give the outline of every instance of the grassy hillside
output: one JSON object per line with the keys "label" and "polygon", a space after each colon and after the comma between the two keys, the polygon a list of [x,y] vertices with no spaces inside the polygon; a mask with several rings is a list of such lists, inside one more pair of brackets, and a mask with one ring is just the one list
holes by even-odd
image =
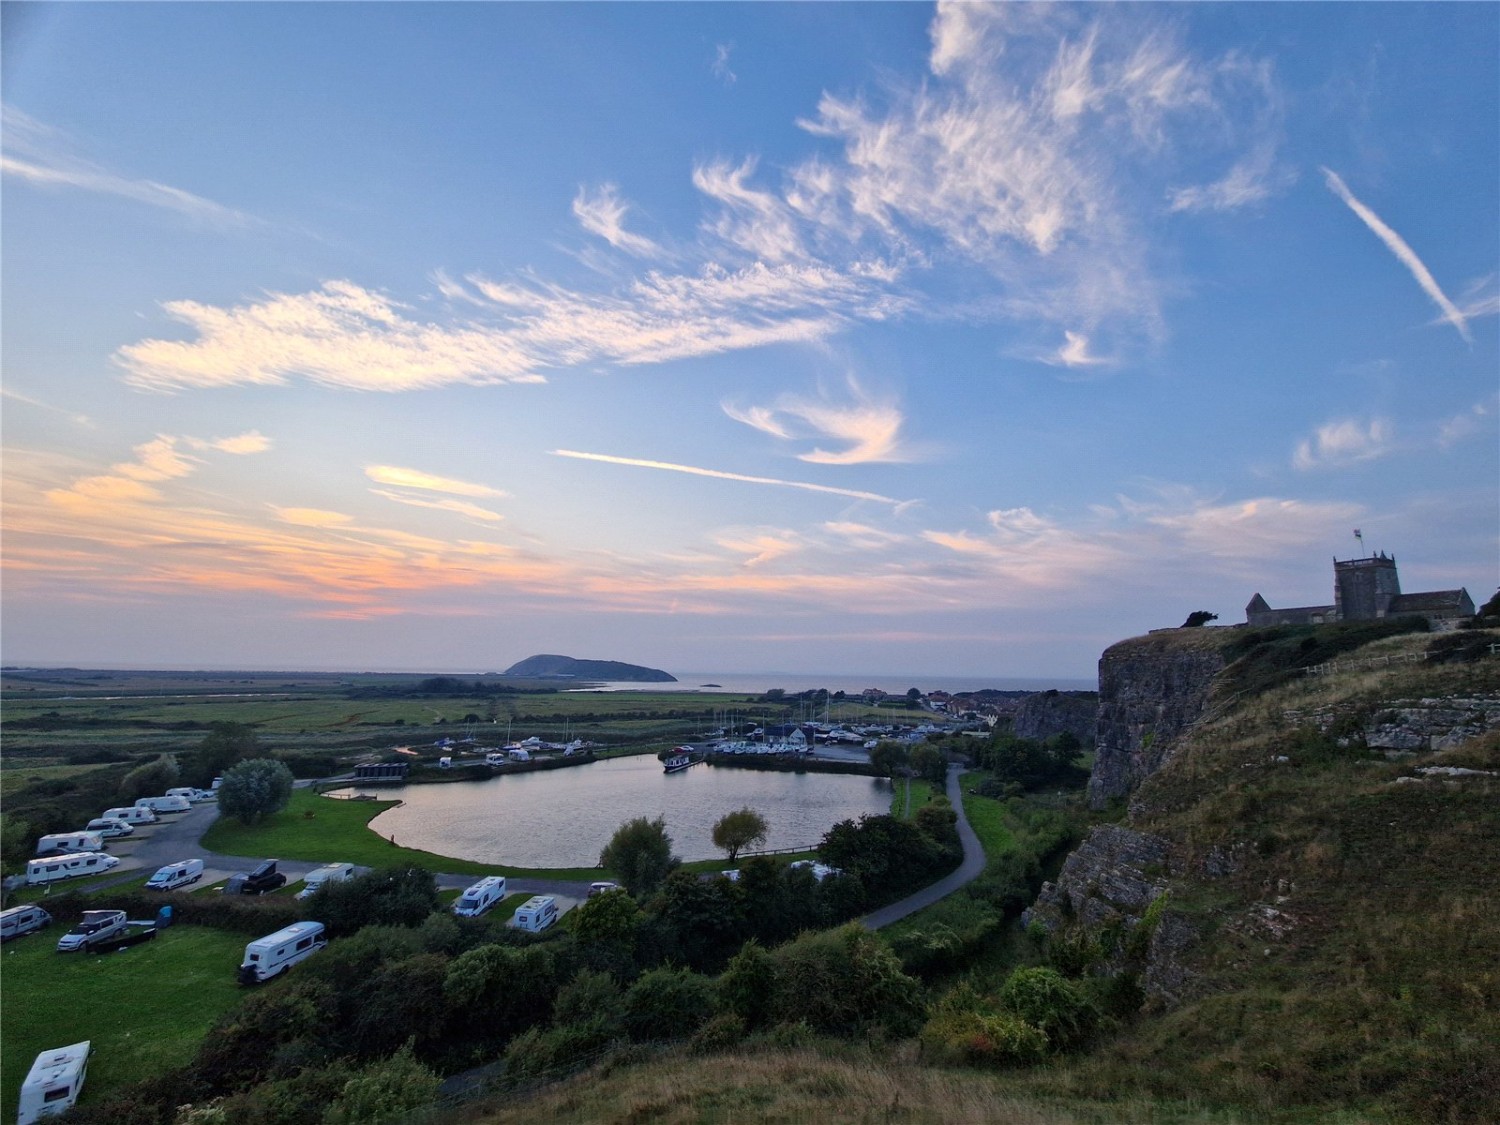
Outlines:
{"label": "grassy hillside", "polygon": [[[1087,1043],[1038,1065],[992,1069],[925,1066],[914,1044],[816,1045],[789,1054],[764,1043],[702,1058],[684,1055],[599,1069],[520,1100],[456,1111],[455,1119],[478,1121],[1081,1121],[1494,1122],[1500,1090],[1500,731],[1434,750],[1433,730],[1452,723],[1483,726],[1485,711],[1500,712],[1500,660],[1488,655],[1484,634],[1463,638],[1476,661],[1445,663],[1453,639],[1408,633],[1327,648],[1269,636],[1243,648],[1254,666],[1230,667],[1209,718],[1191,730],[1134,796],[1124,826],[1163,841],[1166,860],[1144,876],[1168,889],[1143,919],[1089,928],[1073,917],[1050,939],[1011,928],[993,935],[997,955],[959,977],[931,980],[932,1001],[955,985],[990,993],[997,967],[1028,959],[1050,963],[1086,981],[1143,979],[1146,969],[1174,974],[1176,999],[1121,989],[1093,993],[1114,999]],[[1341,662],[1334,674],[1316,677],[1279,675],[1313,651]],[[1420,748],[1392,754],[1370,745],[1405,723]],[[971,798],[981,831],[1003,825],[993,803]],[[1180,941],[1154,941],[1166,918]],[[1422,773],[1453,768],[1497,775]]]}

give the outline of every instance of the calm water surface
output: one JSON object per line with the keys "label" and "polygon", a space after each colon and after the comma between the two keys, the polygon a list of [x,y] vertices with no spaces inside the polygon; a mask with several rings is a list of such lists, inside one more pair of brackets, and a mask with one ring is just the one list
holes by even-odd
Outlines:
{"label": "calm water surface", "polygon": [[688,861],[722,855],[711,841],[712,825],[725,814],[748,805],[768,820],[768,849],[811,847],[838,821],[890,810],[890,782],[862,776],[766,772],[699,765],[668,775],[653,754],[602,761],[579,767],[497,777],[478,782],[348,790],[384,797],[398,796],[404,803],[375,817],[370,827],[401,845],[470,860],[526,867],[583,867],[596,865],[601,850],[625,819],[663,815],[677,855]]}

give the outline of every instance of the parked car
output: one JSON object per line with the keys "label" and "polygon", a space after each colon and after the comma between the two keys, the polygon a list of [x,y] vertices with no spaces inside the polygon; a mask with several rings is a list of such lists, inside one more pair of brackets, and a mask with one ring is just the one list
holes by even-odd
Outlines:
{"label": "parked car", "polygon": [[287,880],[286,876],[277,870],[278,859],[269,859],[262,862],[250,872],[236,874],[230,877],[223,889],[224,894],[258,895],[278,889],[286,884]]}
{"label": "parked car", "polygon": [[598,881],[590,884],[587,897],[591,898],[609,891],[620,889],[620,884],[612,881]]}
{"label": "parked car", "polygon": [[86,826],[85,831],[95,833],[106,839],[129,836],[134,833],[134,826],[123,820],[102,817],[90,820]]}
{"label": "parked car", "polygon": [[58,940],[56,948],[60,953],[81,950],[87,951],[93,946],[108,940],[125,935],[127,923],[126,913],[122,910],[94,910],[83,912],[79,922]]}

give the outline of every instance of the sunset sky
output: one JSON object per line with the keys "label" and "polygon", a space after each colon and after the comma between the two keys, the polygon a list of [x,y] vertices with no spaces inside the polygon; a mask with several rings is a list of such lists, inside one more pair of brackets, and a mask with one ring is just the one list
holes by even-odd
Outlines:
{"label": "sunset sky", "polygon": [[1394,553],[1407,591],[1466,586],[1478,604],[1500,583],[1500,7],[1494,4],[926,5],[890,4],[9,4],[3,9],[3,655],[5,663],[178,668],[497,670],[538,651],[694,670],[986,676],[1091,678],[1103,646],[1207,608],[1232,624],[1257,590],[1274,606],[1332,602],[1332,557]]}

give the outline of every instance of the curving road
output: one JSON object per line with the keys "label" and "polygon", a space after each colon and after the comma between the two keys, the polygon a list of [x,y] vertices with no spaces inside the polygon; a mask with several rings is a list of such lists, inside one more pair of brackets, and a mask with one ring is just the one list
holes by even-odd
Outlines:
{"label": "curving road", "polygon": [[976,879],[986,868],[986,857],[978,838],[966,818],[959,779],[963,768],[957,765],[950,765],[947,776],[946,792],[950,802],[957,815],[956,825],[963,848],[964,859],[954,872],[908,897],[871,913],[860,919],[860,924],[869,930],[877,930],[933,904]]}

